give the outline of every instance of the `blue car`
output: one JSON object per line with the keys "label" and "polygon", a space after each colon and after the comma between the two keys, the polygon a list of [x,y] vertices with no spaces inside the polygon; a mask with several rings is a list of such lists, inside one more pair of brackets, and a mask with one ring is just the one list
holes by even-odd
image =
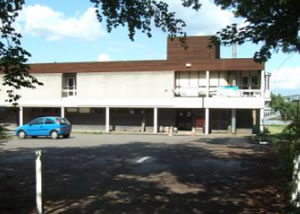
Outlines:
{"label": "blue car", "polygon": [[70,123],[67,119],[59,117],[39,117],[26,124],[22,126],[17,127],[16,131],[15,132],[17,136],[21,139],[23,139],[29,136],[35,137],[40,136],[49,136],[53,139],[56,139],[60,137],[58,136],[62,136],[67,139],[70,135],[72,128],[71,124]]}

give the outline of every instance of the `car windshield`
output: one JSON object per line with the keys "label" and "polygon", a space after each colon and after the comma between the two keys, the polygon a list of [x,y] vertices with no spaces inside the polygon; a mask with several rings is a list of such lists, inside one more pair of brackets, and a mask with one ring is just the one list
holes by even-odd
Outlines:
{"label": "car windshield", "polygon": [[67,119],[63,118],[56,118],[56,122],[61,125],[70,125],[70,123]]}

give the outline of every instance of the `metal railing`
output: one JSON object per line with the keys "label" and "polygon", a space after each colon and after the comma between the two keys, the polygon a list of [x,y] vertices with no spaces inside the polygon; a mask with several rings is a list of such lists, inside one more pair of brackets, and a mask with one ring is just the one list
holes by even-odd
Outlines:
{"label": "metal railing", "polygon": [[[210,87],[209,90],[209,97],[261,97],[262,95],[261,90],[259,89],[234,89],[230,90],[230,88],[227,89],[215,87]],[[206,96],[207,92],[207,88],[205,87],[179,87],[175,88],[174,93],[176,97],[195,97]]]}
{"label": "metal railing", "polygon": [[72,97],[77,95],[77,91],[76,88],[63,88],[62,93],[62,97]]}

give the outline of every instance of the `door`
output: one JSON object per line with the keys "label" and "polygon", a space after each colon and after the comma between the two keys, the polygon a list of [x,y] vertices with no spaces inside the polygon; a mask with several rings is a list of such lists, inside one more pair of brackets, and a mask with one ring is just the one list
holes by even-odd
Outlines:
{"label": "door", "polygon": [[37,136],[42,135],[44,135],[45,130],[44,129],[44,118],[37,118],[35,119],[29,123],[27,128],[26,129],[27,135]]}
{"label": "door", "polygon": [[46,118],[45,120],[43,132],[43,135],[50,135],[50,132],[55,129],[57,128],[56,121],[54,119],[50,118]]}
{"label": "door", "polygon": [[193,118],[192,111],[186,110],[178,110],[177,113],[176,118],[178,130],[192,130],[193,124]]}

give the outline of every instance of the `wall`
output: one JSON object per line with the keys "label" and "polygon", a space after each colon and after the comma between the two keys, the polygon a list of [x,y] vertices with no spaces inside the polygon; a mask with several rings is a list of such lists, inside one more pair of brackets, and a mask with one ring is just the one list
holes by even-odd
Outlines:
{"label": "wall", "polygon": [[[33,76],[37,78],[37,79],[45,85],[41,86],[36,86],[36,88],[35,89],[23,88],[20,90],[15,90],[15,93],[21,95],[21,100],[20,98],[19,102],[21,105],[24,101],[26,103],[29,101],[33,101],[30,103],[33,103],[38,102],[42,104],[43,100],[47,103],[53,103],[52,101],[56,100],[61,99],[61,95],[62,91],[61,92],[62,82],[62,74],[59,74],[55,73],[53,74],[34,74]],[[6,90],[9,88],[7,87],[2,86],[3,80],[3,75],[0,75],[0,80],[1,88],[0,95],[1,99],[0,102],[3,102],[6,98],[7,97]]]}
{"label": "wall", "polygon": [[170,60],[181,60],[202,59],[213,59],[220,58],[220,45],[216,46],[212,43],[211,42],[211,37],[207,36],[202,36],[204,37],[187,37],[186,40],[186,44],[188,48],[186,48],[182,45],[181,41],[177,38],[172,40],[168,39],[167,59]]}
{"label": "wall", "polygon": [[166,101],[173,98],[174,79],[174,72],[170,71],[163,72],[138,72],[128,72],[124,73],[120,72],[100,73],[77,73],[77,99],[82,100],[86,99],[109,100],[116,100],[121,103],[125,100],[164,100]]}

